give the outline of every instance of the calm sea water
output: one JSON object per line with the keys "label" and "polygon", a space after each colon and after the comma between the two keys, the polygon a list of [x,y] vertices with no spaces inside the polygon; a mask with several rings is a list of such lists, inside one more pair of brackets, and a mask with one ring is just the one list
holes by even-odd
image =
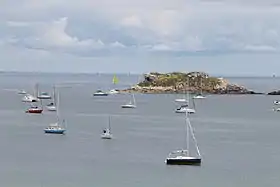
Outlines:
{"label": "calm sea water", "polygon": [[[204,100],[196,101],[197,114],[191,115],[191,121],[196,133],[196,137],[203,157],[203,162],[200,167],[188,166],[166,166],[164,161],[170,151],[181,148],[185,145],[184,134],[185,127],[183,115],[173,113],[177,106],[173,101],[180,95],[152,95],[136,94],[138,108],[134,110],[123,109],[119,106],[129,100],[129,95],[117,95],[100,98],[92,98],[92,93],[97,89],[107,90],[113,88],[111,75],[29,74],[23,74],[9,73],[0,75],[0,96],[1,100],[0,111],[0,146],[1,150],[0,169],[0,186],[19,187],[90,187],[94,186],[115,187],[183,187],[187,186],[198,187],[261,187],[266,186],[275,187],[280,185],[279,175],[280,171],[280,151],[279,147],[280,117],[279,113],[272,112],[272,105],[277,96],[220,96],[210,95]],[[55,121],[55,114],[47,111],[40,115],[30,115],[23,113],[28,106],[21,102],[21,97],[12,89],[25,89],[31,92],[35,83],[39,81],[41,90],[51,92],[52,83],[65,84],[60,90],[61,100],[61,114],[68,122],[66,135],[45,135],[42,130],[50,123]],[[277,88],[280,84],[280,79],[258,78],[237,78],[231,80],[259,91],[270,91]],[[100,139],[101,130],[108,125],[108,115],[112,115],[112,129],[115,139],[109,140]],[[138,76],[119,75],[120,82],[118,86],[122,88],[134,83],[138,80]]]}

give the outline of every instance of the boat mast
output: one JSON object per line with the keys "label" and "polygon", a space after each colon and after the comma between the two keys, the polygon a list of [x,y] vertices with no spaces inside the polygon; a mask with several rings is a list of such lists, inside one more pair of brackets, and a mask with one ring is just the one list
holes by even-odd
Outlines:
{"label": "boat mast", "polygon": [[58,106],[57,105],[56,98],[57,100],[56,96],[56,93],[55,84],[53,87],[53,98],[54,106]]}
{"label": "boat mast", "polygon": [[188,88],[187,95],[187,100],[189,104],[190,102],[189,89],[189,75],[187,81]]}
{"label": "boat mast", "polygon": [[186,110],[185,115],[185,122],[187,127],[186,132],[187,130],[186,134],[187,148],[187,156],[189,156],[189,132],[188,117],[188,113]]}
{"label": "boat mast", "polygon": [[134,93],[132,93],[133,101],[135,106],[136,106],[136,102],[135,98]]}
{"label": "boat mast", "polygon": [[37,87],[39,87],[38,83],[35,83],[34,92],[34,97],[38,98],[39,94],[39,88]]}
{"label": "boat mast", "polygon": [[56,111],[58,122],[58,124],[60,119],[59,116],[59,97],[60,99],[58,88],[57,91],[57,101],[56,105],[57,103],[56,107]]}
{"label": "boat mast", "polygon": [[111,132],[111,119],[110,115],[108,119],[109,125],[109,132]]}

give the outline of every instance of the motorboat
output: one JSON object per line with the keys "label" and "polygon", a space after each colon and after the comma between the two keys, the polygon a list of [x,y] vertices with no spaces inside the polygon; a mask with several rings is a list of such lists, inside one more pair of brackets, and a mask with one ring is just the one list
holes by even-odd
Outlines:
{"label": "motorboat", "polygon": [[43,112],[43,109],[38,107],[39,106],[31,106],[30,108],[26,110],[26,113],[32,113],[39,114]]}
{"label": "motorboat", "polygon": [[108,96],[108,93],[106,93],[101,90],[97,90],[93,95],[94,96]]}
{"label": "motorboat", "polygon": [[275,100],[274,103],[274,105],[280,105],[280,101],[279,100]]}
{"label": "motorboat", "polygon": [[51,99],[52,98],[47,92],[43,92],[39,95],[38,96],[37,98],[42,99]]}
{"label": "motorboat", "polygon": [[54,124],[50,124],[48,127],[47,126],[44,130],[45,133],[54,134],[64,134],[66,130],[66,129],[62,127],[57,123],[52,123]]}
{"label": "motorboat", "polygon": [[186,112],[190,114],[194,114],[196,112],[195,109],[189,108],[189,106],[187,105],[183,105],[181,106],[174,111],[177,113],[186,113]]}

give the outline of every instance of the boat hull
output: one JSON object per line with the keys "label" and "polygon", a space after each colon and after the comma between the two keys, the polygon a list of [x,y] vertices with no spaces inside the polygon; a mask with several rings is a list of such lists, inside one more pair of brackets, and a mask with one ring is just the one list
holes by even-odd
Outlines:
{"label": "boat hull", "polygon": [[167,158],[165,162],[166,162],[167,165],[201,165],[201,158]]}
{"label": "boat hull", "polygon": [[51,96],[38,96],[38,99],[51,99]]}
{"label": "boat hull", "polygon": [[112,139],[112,134],[102,134],[101,137],[103,139]]}
{"label": "boat hull", "polygon": [[59,129],[61,130],[55,129],[57,130],[53,129],[46,129],[43,131],[47,134],[64,134],[66,130],[64,129]]}
{"label": "boat hull", "polygon": [[109,93],[110,94],[119,94],[119,91],[114,90],[110,90]]}
{"label": "boat hull", "polygon": [[108,94],[107,93],[104,93],[100,94],[93,94],[93,96],[108,96]]}
{"label": "boat hull", "polygon": [[22,102],[38,102],[40,100],[34,99],[22,99]]}
{"label": "boat hull", "polygon": [[179,113],[186,113],[186,112],[190,114],[194,114],[195,112],[196,111],[192,109],[188,109],[186,110],[177,110],[174,112]]}
{"label": "boat hull", "polygon": [[27,110],[26,113],[30,113],[39,114],[43,112],[43,110],[41,109],[37,109],[39,110]]}
{"label": "boat hull", "polygon": [[47,106],[47,110],[50,111],[56,111],[56,107],[54,106]]}
{"label": "boat hull", "polygon": [[197,96],[193,97],[193,99],[205,99],[207,97],[201,96]]}
{"label": "boat hull", "polygon": [[121,108],[136,108],[136,106],[134,105],[122,105]]}
{"label": "boat hull", "polygon": [[176,99],[175,102],[182,102],[187,103],[189,102],[185,99]]}

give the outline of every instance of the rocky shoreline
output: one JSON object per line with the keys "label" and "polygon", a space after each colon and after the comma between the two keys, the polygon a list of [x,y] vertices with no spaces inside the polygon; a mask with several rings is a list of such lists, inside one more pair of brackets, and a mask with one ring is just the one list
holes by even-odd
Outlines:
{"label": "rocky shoreline", "polygon": [[[135,85],[130,88],[125,89],[119,91],[123,93],[129,92],[151,94],[176,94],[188,92],[196,94],[201,92],[204,94],[266,94],[262,93],[256,92],[245,87],[240,85],[230,83],[229,81],[223,78],[210,77],[209,75],[203,72],[194,72],[186,73],[176,72],[163,74],[163,73],[154,72],[152,73],[144,74],[144,80]],[[280,96],[280,90],[279,93]]]}

